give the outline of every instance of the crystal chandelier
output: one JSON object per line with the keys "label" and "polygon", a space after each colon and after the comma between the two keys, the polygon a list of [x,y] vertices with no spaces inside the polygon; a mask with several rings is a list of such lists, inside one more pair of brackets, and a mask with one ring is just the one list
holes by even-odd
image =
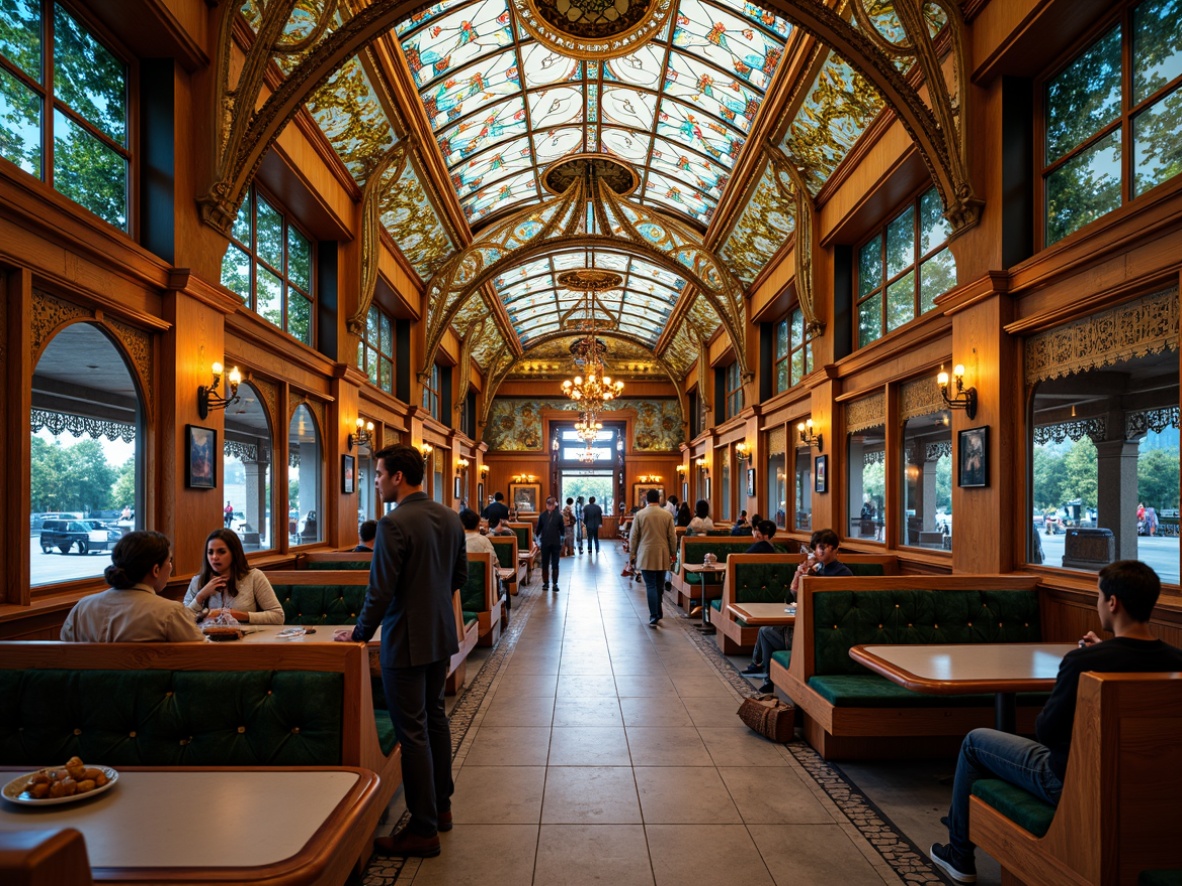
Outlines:
{"label": "crystal chandelier", "polygon": [[594,411],[589,411],[582,416],[574,425],[574,429],[577,436],[586,443],[588,448],[594,443],[603,427],[602,423],[598,422]]}
{"label": "crystal chandelier", "polygon": [[610,319],[597,319],[595,315],[595,293],[622,287],[623,280],[618,274],[593,268],[584,268],[563,273],[558,276],[558,286],[581,293],[580,304],[564,319],[583,335],[571,345],[570,351],[579,372],[562,383],[563,394],[578,404],[593,418],[594,413],[622,393],[624,385],[622,381],[615,381],[608,375],[604,358],[608,347],[597,335],[600,330],[612,328],[613,324]]}

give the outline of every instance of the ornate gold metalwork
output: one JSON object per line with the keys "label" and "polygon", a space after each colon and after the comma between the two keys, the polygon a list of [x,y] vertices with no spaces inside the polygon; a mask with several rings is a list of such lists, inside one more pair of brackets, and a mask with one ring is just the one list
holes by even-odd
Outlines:
{"label": "ornate gold metalwork", "polygon": [[854,433],[870,428],[884,425],[886,416],[886,405],[885,392],[880,390],[865,397],[845,403],[845,429],[847,433]]}
{"label": "ornate gold metalwork", "polygon": [[1090,315],[1028,338],[1025,342],[1025,379],[1029,385],[1145,356],[1179,350],[1180,307],[1178,286],[1167,289]]}
{"label": "ornate gold metalwork", "polygon": [[347,329],[353,336],[360,336],[364,333],[367,315],[376,291],[381,250],[381,228],[380,205],[384,192],[383,182],[389,169],[395,169],[390,180],[397,181],[407,160],[412,142],[404,140],[388,151],[371,172],[362,194],[362,214],[361,231],[362,239],[360,285],[357,308],[347,322]]}
{"label": "ornate gold metalwork", "polygon": [[592,177],[598,178],[618,195],[625,196],[632,193],[639,184],[639,176],[628,164],[603,154],[579,154],[563,158],[546,169],[541,178],[542,183],[551,194],[560,195],[566,191],[575,180],[588,180]]}
{"label": "ornate gold metalwork", "polygon": [[542,44],[563,55],[583,59],[604,59],[617,57],[633,51],[656,35],[665,24],[675,5],[675,0],[511,0],[511,5],[521,26]]}
{"label": "ornate gold metalwork", "polygon": [[805,322],[807,337],[814,338],[823,334],[826,325],[817,317],[813,275],[813,235],[816,223],[814,201],[797,167],[777,148],[768,145],[765,149],[772,167],[773,180],[783,199],[793,201],[796,209],[794,256],[796,294]]}
{"label": "ornate gold metalwork", "polygon": [[466,406],[466,402],[471,379],[470,368],[472,364],[472,357],[476,345],[484,334],[486,319],[482,317],[470,324],[460,340],[460,358],[458,363],[460,379],[455,391],[453,410],[457,413],[462,413]]}

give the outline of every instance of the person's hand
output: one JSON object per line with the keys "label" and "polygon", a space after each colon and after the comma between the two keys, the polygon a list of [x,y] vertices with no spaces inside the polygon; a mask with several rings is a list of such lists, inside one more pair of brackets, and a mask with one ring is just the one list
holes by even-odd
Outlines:
{"label": "person's hand", "polygon": [[1096,635],[1093,631],[1090,631],[1082,637],[1079,642],[1080,648],[1094,645],[1102,642],[1102,638]]}
{"label": "person's hand", "polygon": [[230,608],[211,609],[205,618],[213,620],[223,615],[223,613],[227,613],[237,621],[246,624],[249,620],[249,613],[241,610],[235,610]]}
{"label": "person's hand", "polygon": [[229,575],[215,575],[209,582],[200,589],[195,599],[199,603],[204,605],[213,594],[220,594],[224,592],[227,583],[229,579]]}
{"label": "person's hand", "polygon": [[353,642],[353,628],[342,628],[334,631],[333,637],[333,641],[338,642]]}

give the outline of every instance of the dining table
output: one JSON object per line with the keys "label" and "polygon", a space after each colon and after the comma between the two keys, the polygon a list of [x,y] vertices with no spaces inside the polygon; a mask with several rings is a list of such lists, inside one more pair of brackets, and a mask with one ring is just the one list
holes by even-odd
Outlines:
{"label": "dining table", "polygon": [[960,644],[868,644],[853,646],[849,651],[850,657],[876,673],[912,691],[933,694],[993,693],[995,697],[995,729],[1012,733],[1016,731],[1016,694],[1020,692],[1045,692],[1054,687],[1062,657],[1078,645],[1069,643],[964,643]]}
{"label": "dining table", "polygon": [[732,603],[728,605],[728,613],[744,621],[750,626],[773,626],[794,625],[796,618],[796,605],[787,605],[781,602],[772,603]]}
{"label": "dining table", "polygon": [[[333,642],[334,631],[347,629],[351,630],[355,627],[355,623],[332,625],[289,625],[285,624],[269,625],[254,624],[243,627],[244,635],[239,642],[251,644],[272,643],[296,643]],[[380,647],[380,631],[377,631],[367,645],[372,648]]]}
{"label": "dining table", "polygon": [[[108,790],[58,805],[22,805],[8,799],[0,800],[0,832],[75,828],[83,834],[94,881],[121,884],[207,884],[250,883],[254,886],[287,886],[344,883],[367,854],[380,811],[374,804],[380,778],[371,770],[352,767],[127,767],[116,769],[117,778]],[[0,767],[0,781],[6,784],[36,767]]]}
{"label": "dining table", "polygon": [[721,578],[726,572],[726,563],[719,562],[711,563],[683,564],[682,569],[685,573],[701,575],[702,577],[700,602],[702,622],[701,629],[703,633],[710,634],[715,633],[716,629],[710,622],[710,612],[709,601],[707,597],[707,585],[721,586]]}

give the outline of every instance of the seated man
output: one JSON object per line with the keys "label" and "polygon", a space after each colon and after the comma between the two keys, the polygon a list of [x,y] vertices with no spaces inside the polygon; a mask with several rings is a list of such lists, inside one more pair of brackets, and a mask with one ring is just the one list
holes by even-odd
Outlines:
{"label": "seated man", "polygon": [[743,552],[747,554],[773,554],[777,551],[771,543],[777,529],[775,523],[769,520],[758,520],[750,526],[750,533],[756,541]]}
{"label": "seated man", "polygon": [[[794,601],[801,577],[808,574],[830,577],[837,576],[852,576],[851,570],[837,560],[839,540],[837,535],[831,528],[814,531],[810,539],[811,554],[797,568],[790,586],[790,595]],[[758,633],[751,664],[740,673],[749,676],[766,676],[770,665],[772,652],[792,649],[793,626],[789,625],[762,626]],[[774,692],[774,686],[770,679],[766,679],[758,691],[764,694]],[[764,521],[764,525],[770,525],[774,535],[775,525],[772,521]],[[764,552],[754,550],[758,543],[747,552]],[[772,547],[768,541],[768,548]]]}
{"label": "seated man", "polygon": [[376,536],[377,524],[375,520],[370,519],[363,522],[359,527],[359,544],[353,548],[351,552],[356,552],[373,553],[373,548],[374,540]]}
{"label": "seated man", "polygon": [[488,553],[492,555],[494,564],[498,562],[495,548],[490,540],[479,532],[480,517],[476,512],[465,507],[459,512],[460,521],[464,529],[465,541],[467,553]]}
{"label": "seated man", "polygon": [[957,883],[976,883],[974,846],[969,840],[969,800],[973,783],[980,778],[998,778],[1014,784],[1053,806],[1059,802],[1070,749],[1079,675],[1084,672],[1168,672],[1182,670],[1182,651],[1154,638],[1147,623],[1160,593],[1160,579],[1150,567],[1138,561],[1124,560],[1106,565],[1099,573],[1097,607],[1101,627],[1116,636],[1104,642],[1091,630],[1080,641],[1081,648],[1068,653],[1062,660],[1053,692],[1036,721],[1036,741],[987,728],[973,729],[963,741],[955,773],[951,805],[947,820],[949,844],[933,844],[929,852],[934,863]]}
{"label": "seated man", "polygon": [[488,535],[493,536],[506,536],[513,537],[517,534],[498,516],[493,516],[488,519]]}

